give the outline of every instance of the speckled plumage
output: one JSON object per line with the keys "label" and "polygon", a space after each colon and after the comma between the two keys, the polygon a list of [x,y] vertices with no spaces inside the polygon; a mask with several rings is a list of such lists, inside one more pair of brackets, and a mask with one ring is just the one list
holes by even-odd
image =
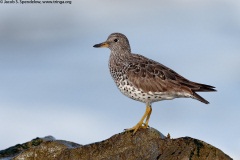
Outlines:
{"label": "speckled plumage", "polygon": [[145,103],[149,106],[154,102],[158,101],[184,97],[189,98],[193,98],[207,104],[210,103],[195,92],[215,91],[215,87],[208,85],[192,82],[188,80],[169,68],[153,60],[147,58],[141,55],[131,53],[131,49],[128,40],[126,36],[120,33],[112,33],[105,42],[98,44],[94,45],[94,47],[108,47],[111,51],[109,62],[109,66],[110,72],[117,86],[122,93],[128,97]]}

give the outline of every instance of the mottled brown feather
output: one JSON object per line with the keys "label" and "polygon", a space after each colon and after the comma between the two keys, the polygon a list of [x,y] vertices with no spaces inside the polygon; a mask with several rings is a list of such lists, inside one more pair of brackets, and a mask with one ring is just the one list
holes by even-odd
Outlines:
{"label": "mottled brown feather", "polygon": [[[214,87],[212,86],[198,83],[192,82],[188,80],[174,71],[167,67],[157,62],[140,55],[136,54],[132,54],[130,59],[129,60],[131,64],[126,72],[126,74],[129,79],[135,87],[140,88],[145,92],[186,92],[193,95],[193,97],[205,103],[210,103],[197,94],[194,92],[207,91],[215,91]],[[137,68],[135,67],[138,66]]]}

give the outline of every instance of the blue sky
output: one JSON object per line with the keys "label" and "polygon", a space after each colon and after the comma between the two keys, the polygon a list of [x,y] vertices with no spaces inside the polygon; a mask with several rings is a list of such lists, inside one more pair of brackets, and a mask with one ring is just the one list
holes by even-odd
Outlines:
{"label": "blue sky", "polygon": [[92,48],[94,44],[104,41],[112,32],[120,32],[125,34],[129,39],[133,53],[138,53],[155,60],[169,67],[190,80],[215,86],[219,92],[213,93],[199,93],[209,101],[209,105],[190,99],[178,99],[153,103],[153,111],[149,125],[159,130],[164,134],[170,133],[173,138],[188,136],[202,140],[217,147],[235,159],[239,159],[240,137],[239,117],[240,109],[239,95],[240,83],[240,9],[240,2],[235,0],[189,0],[135,1],[115,1],[105,0],[81,1],[73,0],[71,4],[44,4],[40,5],[28,4],[0,4],[0,71],[1,75],[0,82],[0,121],[2,125],[0,135],[0,150],[16,144],[25,142],[36,137],[51,135],[58,139],[64,139],[81,144],[85,144],[100,141],[131,127],[137,123],[145,111],[145,104],[134,101],[122,95],[116,87],[109,73],[108,66],[109,50]]}

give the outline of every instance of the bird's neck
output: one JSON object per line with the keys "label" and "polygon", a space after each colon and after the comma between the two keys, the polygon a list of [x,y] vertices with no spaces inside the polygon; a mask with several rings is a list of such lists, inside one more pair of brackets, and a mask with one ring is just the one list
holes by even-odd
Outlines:
{"label": "bird's neck", "polygon": [[128,65],[128,60],[131,55],[131,52],[121,50],[120,52],[116,51],[111,51],[109,62],[109,68],[113,68],[115,71],[120,70]]}
{"label": "bird's neck", "polygon": [[110,58],[113,58],[119,61],[123,61],[126,60],[130,55],[131,57],[131,51],[129,50],[112,50],[111,53]]}

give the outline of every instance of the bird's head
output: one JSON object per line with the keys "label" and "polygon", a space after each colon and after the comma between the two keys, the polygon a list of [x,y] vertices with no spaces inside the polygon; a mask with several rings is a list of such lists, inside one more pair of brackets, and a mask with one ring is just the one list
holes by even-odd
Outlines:
{"label": "bird's head", "polygon": [[108,48],[112,51],[124,51],[131,52],[131,51],[128,39],[127,38],[124,34],[118,33],[111,33],[113,34],[109,35],[108,39],[104,42],[94,45],[93,47],[97,48],[104,47]]}

